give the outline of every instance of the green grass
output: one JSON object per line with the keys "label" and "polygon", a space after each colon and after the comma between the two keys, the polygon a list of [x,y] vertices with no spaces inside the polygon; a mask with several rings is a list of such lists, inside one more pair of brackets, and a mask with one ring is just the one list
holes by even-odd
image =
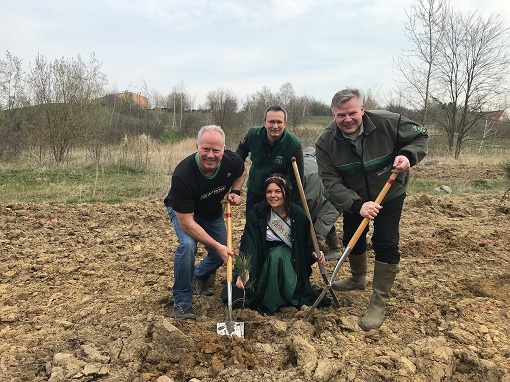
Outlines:
{"label": "green grass", "polygon": [[0,203],[48,202],[71,203],[87,203],[94,202],[117,203],[140,198],[162,198],[166,195],[165,182],[169,183],[169,178],[161,174],[156,174],[129,167],[116,165],[96,167],[88,166],[82,168],[60,169],[39,169],[23,168],[19,169],[9,168],[0,168]]}
{"label": "green grass", "polygon": [[445,194],[445,192],[437,189],[443,185],[446,185],[451,188],[453,196],[454,194],[460,195],[468,193],[485,194],[503,194],[508,187],[508,182],[503,179],[457,179],[445,181],[431,178],[421,178],[416,176],[412,176],[410,182],[408,192],[409,195],[416,194],[440,195]]}
{"label": "green grass", "polygon": [[333,116],[332,115],[329,115],[325,116],[308,116],[304,119],[303,124],[319,125],[323,128],[327,126],[333,120]]}
{"label": "green grass", "polygon": [[162,141],[168,143],[175,143],[180,141],[184,138],[182,134],[173,130],[172,129],[167,127],[164,132],[163,138]]}

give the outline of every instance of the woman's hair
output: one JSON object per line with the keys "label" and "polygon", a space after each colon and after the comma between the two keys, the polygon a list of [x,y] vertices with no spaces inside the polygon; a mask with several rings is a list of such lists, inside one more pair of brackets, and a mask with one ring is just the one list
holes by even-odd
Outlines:
{"label": "woman's hair", "polygon": [[[265,180],[264,190],[267,190],[268,186],[273,183],[277,185],[282,191],[283,196],[284,200],[284,207],[287,215],[291,215],[292,208],[290,194],[290,190],[287,184],[287,182],[283,174],[277,173],[273,173]],[[272,208],[268,204],[264,194],[264,198],[261,204],[261,211],[264,215],[268,216]]]}

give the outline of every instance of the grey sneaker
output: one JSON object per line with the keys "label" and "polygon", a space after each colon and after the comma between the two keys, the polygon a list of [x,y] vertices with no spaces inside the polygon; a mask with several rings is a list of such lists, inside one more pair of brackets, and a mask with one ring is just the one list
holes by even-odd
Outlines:
{"label": "grey sneaker", "polygon": [[186,305],[188,306],[180,306],[174,307],[173,311],[173,315],[174,319],[178,321],[183,320],[196,320],[196,314],[191,305]]}
{"label": "grey sneaker", "polygon": [[210,288],[208,288],[207,283],[204,284],[203,282],[198,279],[193,279],[192,282],[192,289],[194,294],[197,295],[211,296],[214,294]]}

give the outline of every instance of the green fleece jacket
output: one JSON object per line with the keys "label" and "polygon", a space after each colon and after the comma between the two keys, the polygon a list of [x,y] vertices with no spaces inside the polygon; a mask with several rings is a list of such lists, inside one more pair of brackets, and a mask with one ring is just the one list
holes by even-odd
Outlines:
{"label": "green fleece jacket", "polygon": [[265,191],[264,187],[265,181],[271,173],[282,173],[286,178],[290,189],[292,190],[292,163],[291,159],[297,147],[300,143],[299,139],[289,131],[284,131],[281,140],[276,145],[269,155],[266,155],[264,148],[264,138],[266,131],[265,126],[258,126],[250,129],[248,135],[248,141],[251,153],[250,157],[252,162],[250,167],[247,185],[248,190],[258,195],[265,196]]}
{"label": "green fleece jacket", "polygon": [[[320,135],[316,143],[316,157],[319,174],[328,193],[328,198],[338,210],[343,210],[358,213],[362,203],[375,199],[389,178],[394,158],[398,155],[405,155],[413,166],[420,162],[426,155],[428,146],[428,140],[427,129],[404,117],[399,114],[386,111],[365,111],[362,119],[364,132],[362,138],[362,152],[360,157],[351,141],[345,138],[337,126],[335,120],[331,122]],[[399,175],[381,204],[401,195],[407,190],[409,176],[407,172]]]}

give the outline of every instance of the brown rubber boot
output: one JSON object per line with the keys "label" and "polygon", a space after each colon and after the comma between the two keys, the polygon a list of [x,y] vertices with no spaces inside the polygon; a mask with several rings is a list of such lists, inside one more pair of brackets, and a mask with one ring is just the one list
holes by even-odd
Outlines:
{"label": "brown rubber boot", "polygon": [[352,276],[332,283],[332,288],[337,291],[342,291],[361,290],[365,289],[366,285],[367,261],[367,256],[365,252],[361,255],[355,255],[357,256],[350,255],[349,260],[351,271]]}
{"label": "brown rubber boot", "polygon": [[341,257],[342,253],[340,243],[338,236],[335,230],[334,232],[328,233],[325,238],[326,239],[326,243],[328,246],[328,250],[325,256],[326,260],[337,260]]}
{"label": "brown rubber boot", "polygon": [[385,304],[390,298],[390,292],[396,276],[399,270],[398,264],[389,264],[376,262],[374,267],[373,290],[371,297],[369,306],[365,314],[360,321],[359,325],[364,331],[368,331],[372,329],[376,329],[380,327],[384,320]]}

